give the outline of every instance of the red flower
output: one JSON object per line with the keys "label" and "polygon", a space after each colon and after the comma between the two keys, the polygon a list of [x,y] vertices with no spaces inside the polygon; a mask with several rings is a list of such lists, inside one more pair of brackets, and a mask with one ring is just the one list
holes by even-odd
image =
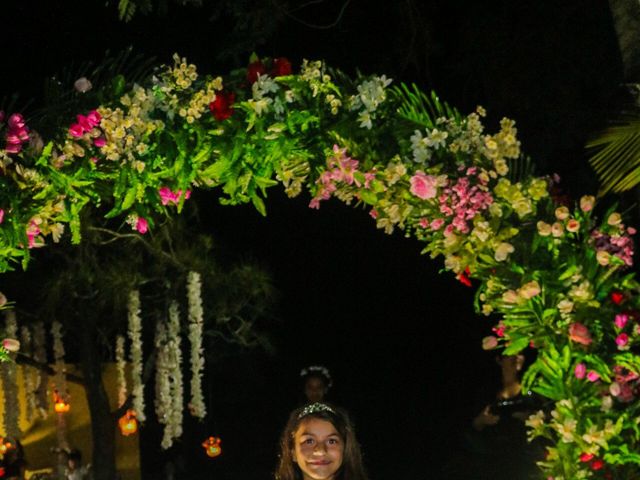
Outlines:
{"label": "red flower", "polygon": [[290,75],[292,72],[292,67],[290,62],[287,58],[283,57],[278,57],[273,60],[272,71],[272,76],[276,77],[281,76]]}
{"label": "red flower", "polygon": [[222,121],[228,119],[232,115],[234,110],[232,106],[235,100],[235,92],[219,92],[216,96],[215,100],[209,104],[209,108],[212,114],[217,121]]}
{"label": "red flower", "polygon": [[593,471],[601,470],[604,466],[604,461],[600,459],[596,459],[591,463],[591,467]]}
{"label": "red flower", "polygon": [[248,65],[247,72],[247,79],[251,85],[258,79],[258,75],[263,75],[266,71],[266,67],[260,60],[256,60],[258,61],[253,62]]}
{"label": "red flower", "polygon": [[467,266],[464,271],[459,273],[456,277],[462,284],[468,287],[471,287],[472,285],[471,281],[469,277],[470,271],[469,267]]}
{"label": "red flower", "polygon": [[624,295],[623,293],[618,291],[615,291],[611,293],[611,301],[617,305],[620,305],[624,299]]}
{"label": "red flower", "polygon": [[580,455],[580,462],[584,462],[582,463],[588,462],[594,458],[594,454],[590,453],[584,453]]}

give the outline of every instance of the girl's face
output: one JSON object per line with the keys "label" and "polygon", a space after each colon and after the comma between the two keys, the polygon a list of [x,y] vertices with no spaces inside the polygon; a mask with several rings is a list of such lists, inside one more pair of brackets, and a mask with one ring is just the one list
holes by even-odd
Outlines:
{"label": "girl's face", "polygon": [[304,480],[333,480],[343,461],[344,445],[343,440],[331,422],[316,418],[310,418],[301,422],[294,435],[294,460],[302,471]]}

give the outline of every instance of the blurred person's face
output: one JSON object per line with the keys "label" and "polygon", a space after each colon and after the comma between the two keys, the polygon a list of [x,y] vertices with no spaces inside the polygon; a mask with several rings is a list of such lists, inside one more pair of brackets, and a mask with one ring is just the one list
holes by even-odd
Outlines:
{"label": "blurred person's face", "polygon": [[309,402],[317,402],[322,401],[326,392],[325,384],[323,380],[317,377],[309,377],[305,383],[305,394]]}

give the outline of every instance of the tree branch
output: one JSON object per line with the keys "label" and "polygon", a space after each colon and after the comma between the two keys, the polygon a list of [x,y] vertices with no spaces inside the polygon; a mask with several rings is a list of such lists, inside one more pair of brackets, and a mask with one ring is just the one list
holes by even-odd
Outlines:
{"label": "tree branch", "polygon": [[[39,362],[28,356],[22,353],[18,352],[16,358],[16,364],[26,365],[37,369],[45,373],[50,376],[56,376],[56,371],[48,364]],[[69,381],[80,385],[85,387],[85,382],[83,378],[75,374],[65,373],[65,378]]]}

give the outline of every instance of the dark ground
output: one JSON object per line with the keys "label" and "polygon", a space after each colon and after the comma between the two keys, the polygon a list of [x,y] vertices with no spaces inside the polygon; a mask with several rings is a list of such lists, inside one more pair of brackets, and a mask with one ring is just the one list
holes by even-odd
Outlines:
{"label": "dark ground", "polygon": [[[191,426],[181,450],[197,453],[188,459],[190,469],[209,473],[204,478],[256,480],[267,478],[275,462],[277,435],[288,411],[300,402],[298,372],[304,365],[320,363],[330,368],[336,382],[330,398],[353,411],[372,479],[439,478],[437,471],[474,413],[475,394],[484,382],[495,381],[496,367],[491,355],[480,350],[480,339],[490,331],[490,322],[472,313],[473,292],[455,281],[450,274],[437,274],[442,263],[419,255],[422,246],[397,234],[390,237],[377,230],[366,213],[332,202],[317,211],[307,209],[307,197],[289,201],[280,192],[272,191],[266,220],[249,207],[220,207],[213,195],[199,195],[198,201],[220,249],[257,261],[270,271],[281,296],[272,332],[278,351],[274,357],[256,351],[234,362],[209,366],[211,419],[204,425]],[[582,145],[589,132],[601,125],[622,76],[617,47],[606,1],[541,2],[387,2],[379,7],[372,2],[353,0],[336,28],[319,30],[285,17],[265,44],[255,48],[261,56],[288,56],[296,66],[303,58],[322,59],[347,71],[375,72],[437,90],[442,98],[466,112],[481,104],[488,109],[492,123],[505,115],[517,120],[524,148],[545,172],[559,171],[574,194],[595,190],[593,177],[585,163]],[[231,48],[225,37],[232,22],[209,23],[202,9],[177,8],[167,17],[138,17],[128,24],[116,21],[114,7],[104,8],[101,2],[71,3],[24,1],[3,6],[4,59],[1,67],[3,92],[20,91],[23,98],[39,95],[42,79],[73,63],[101,58],[105,50],[133,45],[136,50],[167,63],[174,50],[188,57],[204,72],[220,73],[239,65],[232,59],[216,60],[220,48]],[[308,21],[330,23],[344,4],[328,0],[295,13]],[[160,448],[153,442],[142,442],[144,477],[157,478]],[[214,431],[223,438],[224,454],[213,462],[201,455],[199,443]]]}

